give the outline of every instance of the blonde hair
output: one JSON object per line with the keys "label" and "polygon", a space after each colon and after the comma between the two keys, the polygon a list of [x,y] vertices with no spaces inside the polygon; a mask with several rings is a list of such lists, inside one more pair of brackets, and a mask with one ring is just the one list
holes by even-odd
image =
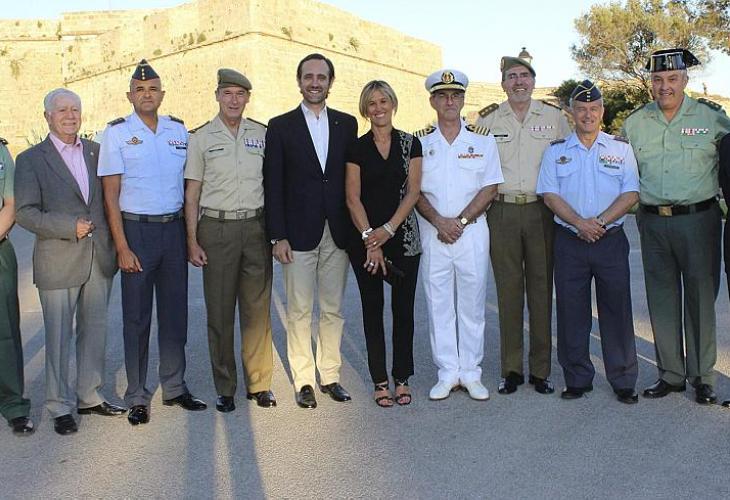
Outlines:
{"label": "blonde hair", "polygon": [[398,100],[394,90],[387,82],[380,80],[372,80],[365,85],[362,90],[359,101],[359,113],[365,118],[367,118],[367,114],[368,102],[371,98],[373,93],[378,90],[390,99],[394,107],[394,111],[396,111],[398,106]]}

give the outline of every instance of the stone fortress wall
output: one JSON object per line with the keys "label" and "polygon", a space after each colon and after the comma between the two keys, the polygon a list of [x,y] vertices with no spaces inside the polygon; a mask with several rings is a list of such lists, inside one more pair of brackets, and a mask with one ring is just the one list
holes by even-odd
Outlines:
{"label": "stone fortress wall", "polygon": [[[358,116],[362,132],[367,126],[357,111],[360,89],[370,79],[385,79],[397,92],[401,106],[394,124],[406,130],[420,129],[434,119],[423,84],[426,75],[443,66],[441,49],[434,44],[405,35],[393,29],[364,20],[339,9],[311,0],[197,0],[169,9],[64,13],[59,20],[0,20],[0,135],[8,139],[15,154],[46,135],[47,127],[43,118],[42,98],[50,89],[65,86],[82,96],[84,124],[81,132],[92,133],[102,130],[107,122],[132,110],[125,97],[131,73],[139,60],[145,57],[161,76],[166,95],[160,112],[181,117],[190,129],[210,119],[218,111],[213,96],[217,68],[231,67],[246,73],[255,89],[245,114],[263,122],[294,107],[300,100],[295,78],[296,63],[309,52],[321,52],[332,59],[337,72],[329,104]],[[472,82],[468,90],[464,114],[472,121],[481,107],[505,99],[499,83]],[[535,89],[535,98],[546,98],[550,89]]]}

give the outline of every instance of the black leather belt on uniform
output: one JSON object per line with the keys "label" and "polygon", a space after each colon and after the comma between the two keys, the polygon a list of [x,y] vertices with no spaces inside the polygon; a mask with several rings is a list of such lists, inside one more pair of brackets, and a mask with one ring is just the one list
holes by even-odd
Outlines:
{"label": "black leather belt on uniform", "polygon": [[687,205],[662,205],[654,206],[641,204],[640,206],[645,212],[667,217],[690,214],[704,211],[712,207],[716,200],[714,197],[698,203]]}
{"label": "black leather belt on uniform", "polygon": [[137,214],[126,212],[122,212],[122,218],[126,220],[147,223],[166,223],[183,218],[183,211],[180,210],[174,213],[155,215]]}

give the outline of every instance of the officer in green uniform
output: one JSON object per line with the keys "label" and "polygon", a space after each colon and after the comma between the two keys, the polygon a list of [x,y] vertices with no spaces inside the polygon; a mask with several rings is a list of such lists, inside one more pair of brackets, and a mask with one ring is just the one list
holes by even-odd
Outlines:
{"label": "officer in green uniform", "polygon": [[491,240],[490,251],[497,291],[499,311],[502,380],[499,386],[499,394],[511,394],[524,382],[523,365],[523,319],[526,294],[529,316],[529,381],[539,393],[547,394],[555,391],[548,377],[551,369],[551,328],[553,284],[553,215],[535,191],[543,153],[552,141],[566,137],[572,132],[561,108],[548,102],[531,98],[535,83],[535,71],[529,63],[522,58],[505,56],[501,59],[502,87],[508,99],[499,105],[495,103],[481,110],[476,125],[489,130],[496,140],[505,182],[498,186],[498,194],[487,214]]}
{"label": "officer in green uniform", "polygon": [[207,311],[208,338],[214,381],[218,396],[216,407],[218,411],[227,412],[235,409],[234,397],[237,385],[236,358],[234,350],[234,325],[235,309],[238,302],[242,340],[242,360],[247,388],[247,397],[262,407],[277,406],[271,389],[273,359],[270,308],[272,280],[272,264],[271,245],[265,234],[263,177],[263,164],[266,129],[264,125],[242,115],[249,100],[252,87],[246,76],[234,70],[222,68],[218,72],[218,84],[215,94],[220,110],[215,118],[190,132],[185,171],[186,184],[185,199],[188,257],[192,264],[203,268],[204,292]]}
{"label": "officer in green uniform", "polygon": [[634,111],[624,122],[624,132],[633,146],[640,172],[640,207],[637,217],[640,234],[648,304],[655,343],[659,380],[643,392],[645,397],[660,398],[670,393],[684,391],[686,379],[695,387],[696,401],[702,405],[716,402],[713,370],[716,359],[716,330],[715,301],[719,290],[720,270],[721,211],[717,203],[718,185],[718,142],[730,129],[730,120],[719,105],[703,99],[693,99],[683,93],[688,81],[687,68],[700,63],[688,50],[668,49],[653,53],[646,68],[650,72],[654,101]]}
{"label": "officer in green uniform", "polygon": [[16,435],[27,435],[34,431],[34,424],[29,418],[30,400],[23,398],[24,386],[24,367],[20,329],[20,320],[17,290],[17,262],[13,247],[7,236],[15,221],[14,186],[14,164],[6,146],[7,140],[0,138],[0,412],[7,420]]}

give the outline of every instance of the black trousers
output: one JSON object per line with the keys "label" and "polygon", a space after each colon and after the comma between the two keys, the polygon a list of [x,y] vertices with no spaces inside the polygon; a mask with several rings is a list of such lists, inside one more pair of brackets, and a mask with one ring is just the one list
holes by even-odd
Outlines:
{"label": "black trousers", "polygon": [[591,385],[596,371],[590,359],[590,335],[592,327],[591,285],[595,278],[596,295],[601,344],[607,379],[614,389],[635,388],[638,372],[638,366],[635,343],[630,289],[629,242],[622,228],[613,230],[594,243],[587,243],[562,226],[556,226],[554,245],[554,275],[556,291],[557,329],[557,347],[558,359],[563,369],[566,387],[585,387]]}
{"label": "black trousers", "polygon": [[124,400],[129,406],[148,405],[153,394],[146,386],[150,330],[153,305],[153,292],[156,299],[159,355],[159,376],[163,399],[171,399],[187,392],[184,376],[186,366],[185,349],[187,338],[187,266],[186,233],[183,218],[166,223],[123,220],[125,235],[131,250],[138,256],[143,270],[137,273],[122,273],[121,281],[125,362],[128,384]]}
{"label": "black trousers", "polygon": [[[407,257],[401,256],[389,256],[393,264],[405,272],[405,277],[393,283],[391,290],[393,361],[391,375],[396,379],[405,379],[413,375],[414,302],[420,256]],[[387,382],[386,351],[384,324],[383,320],[384,304],[384,281],[381,274],[373,276],[363,268],[364,260],[362,252],[350,252],[349,256],[357,281],[361,298],[364,331],[368,356],[368,365],[373,383]]]}

